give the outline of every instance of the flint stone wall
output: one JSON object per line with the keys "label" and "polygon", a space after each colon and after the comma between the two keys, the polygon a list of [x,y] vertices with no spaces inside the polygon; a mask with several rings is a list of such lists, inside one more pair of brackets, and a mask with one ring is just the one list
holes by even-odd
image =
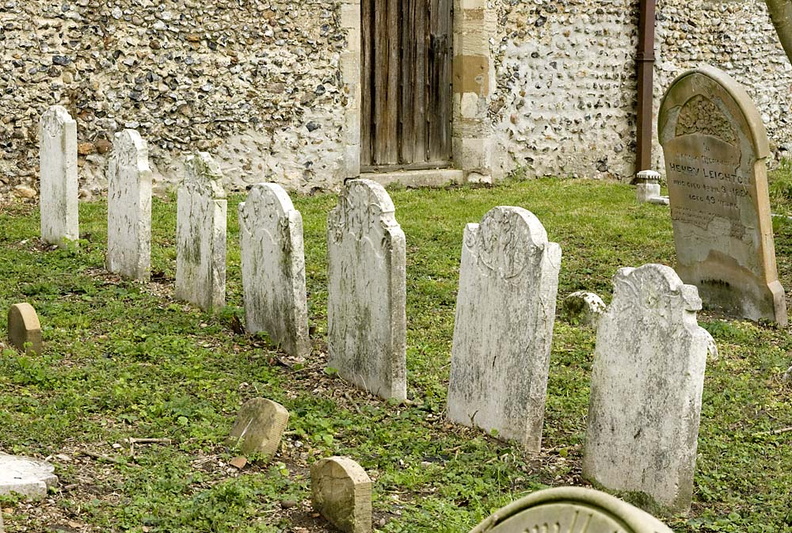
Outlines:
{"label": "flint stone wall", "polygon": [[[290,190],[339,189],[343,181],[344,111],[349,101],[341,85],[340,54],[348,45],[340,21],[341,1],[227,0],[164,2],[117,0],[103,5],[74,0],[54,4],[38,0],[1,0],[0,13],[0,200],[19,185],[19,197],[37,191],[37,120],[50,104],[63,104],[78,122],[80,181],[84,198],[105,189],[104,171],[114,132],[134,127],[150,145],[152,170],[161,188],[177,182],[183,154],[195,150],[210,151],[222,166],[227,190],[239,190],[266,177]],[[569,175],[631,179],[634,171],[636,86],[635,73],[638,3],[631,0],[493,0],[487,7],[496,11],[497,29],[490,39],[497,87],[489,101],[489,115],[505,172],[524,167],[527,176]],[[704,62],[722,69],[744,85],[761,112],[776,157],[792,151],[792,127],[784,111],[792,106],[792,69],[782,51],[762,1],[659,0],[656,27],[655,107],[673,77]],[[656,147],[654,169],[662,169],[660,150]]]}

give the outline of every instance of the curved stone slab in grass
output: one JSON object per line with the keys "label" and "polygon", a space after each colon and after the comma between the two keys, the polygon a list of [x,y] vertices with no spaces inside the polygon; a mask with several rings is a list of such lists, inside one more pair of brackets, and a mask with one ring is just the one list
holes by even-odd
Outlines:
{"label": "curved stone slab in grass", "polygon": [[469,533],[519,533],[539,531],[558,531],[580,533],[672,533],[671,529],[651,515],[611,495],[592,489],[577,487],[560,487],[536,492],[498,510],[478,525]]}
{"label": "curved stone slab in grass", "polygon": [[46,496],[48,487],[57,485],[59,479],[54,474],[54,466],[46,462],[31,458],[0,453],[0,495],[15,493],[33,498],[42,498]]}

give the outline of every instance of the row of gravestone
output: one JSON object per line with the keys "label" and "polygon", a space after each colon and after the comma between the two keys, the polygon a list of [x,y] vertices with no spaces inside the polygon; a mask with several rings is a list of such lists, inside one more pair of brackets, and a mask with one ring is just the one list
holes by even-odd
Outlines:
{"label": "row of gravestone", "polygon": [[[670,508],[685,509],[690,503],[704,368],[709,335],[696,325],[695,312],[700,306],[695,287],[683,285],[671,268],[650,265],[617,273],[614,300],[600,325],[594,369],[585,464],[588,476],[614,489],[643,491]],[[496,207],[465,229],[448,395],[448,418],[458,423],[479,427],[520,442],[530,452],[540,448],[561,252],[559,245],[549,242],[543,225],[531,212],[518,207]],[[382,186],[369,180],[349,180],[328,218],[328,362],[343,378],[384,398],[406,398],[406,250],[404,234],[396,221],[394,204]],[[287,351],[304,354],[309,347],[301,218],[285,192],[275,184],[254,185],[246,201],[239,206],[243,283],[247,325],[250,331],[264,330]],[[200,153],[187,159],[187,174],[178,192],[176,296],[210,310],[224,304],[226,203],[220,182],[222,175],[208,154]],[[108,182],[130,178],[126,185],[111,185],[111,190],[140,190],[134,184],[147,180],[135,132],[124,132],[118,139]],[[147,202],[139,202],[135,216],[114,203],[125,195],[110,193],[107,224],[123,212],[126,227],[132,219],[145,227]],[[123,247],[108,243],[108,254]],[[143,265],[138,255],[130,264]]]}

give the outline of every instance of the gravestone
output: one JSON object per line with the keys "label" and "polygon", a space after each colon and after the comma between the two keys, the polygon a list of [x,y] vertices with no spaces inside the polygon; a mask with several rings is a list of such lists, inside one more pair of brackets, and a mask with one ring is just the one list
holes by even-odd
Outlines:
{"label": "gravestone", "polygon": [[289,417],[289,413],[287,409],[276,402],[261,398],[254,398],[245,403],[239,412],[229,438],[229,445],[239,448],[242,453],[246,455],[257,453],[271,457],[277,452],[283,433],[286,429]]}
{"label": "gravestone", "polygon": [[311,466],[311,479],[312,501],[315,510],[319,512],[338,529],[346,533],[369,533],[372,528],[372,482],[363,468],[356,462],[349,458],[336,456],[320,460]]}
{"label": "gravestone", "polygon": [[337,369],[340,376],[358,386],[384,398],[406,399],[406,244],[404,234],[395,218],[395,207],[385,189],[376,182],[363,179],[348,180],[340,195],[338,203],[328,216],[328,335],[329,367]]}
{"label": "gravestone", "polygon": [[540,447],[561,254],[558,244],[549,242],[544,228],[536,216],[520,207],[495,207],[484,216],[480,224],[468,224],[465,229],[452,351],[448,398],[448,416],[451,421],[495,432],[501,438],[519,441],[527,451],[538,452]]}
{"label": "gravestone", "polygon": [[217,164],[208,153],[200,152],[189,157],[185,160],[186,176],[179,188],[177,198],[177,248],[175,298],[199,305],[204,311],[215,311],[225,305],[226,265],[226,224],[227,204],[222,184],[222,174]]}
{"label": "gravestone", "polygon": [[788,325],[784,292],[777,274],[765,162],[769,155],[768,140],[758,112],[743,88],[725,73],[711,67],[703,67],[681,75],[672,83],[661,104],[658,126],[659,136],[664,152],[677,258],[677,272],[684,282],[696,285],[705,304],[742,318],[772,320],[783,326]]}
{"label": "gravestone", "polygon": [[147,281],[150,275],[151,216],[152,173],[149,167],[147,145],[136,130],[125,130],[116,134],[108,168],[108,245],[106,261],[108,270],[128,279]]}
{"label": "gravestone", "polygon": [[496,511],[470,532],[473,533],[624,533],[672,533],[671,529],[651,515],[613,496],[596,490],[579,487],[560,487],[537,491]]}
{"label": "gravestone", "polygon": [[10,455],[0,452],[0,495],[8,495],[14,493],[34,499],[39,499],[46,496],[48,487],[57,486],[58,478],[54,474],[54,466],[46,462],[26,457]]}
{"label": "gravestone", "polygon": [[64,247],[69,241],[76,241],[79,237],[78,206],[77,137],[76,124],[64,107],[55,105],[49,108],[42,116],[40,122],[40,190],[41,236],[43,241]]}
{"label": "gravestone", "polygon": [[11,306],[8,315],[8,333],[10,344],[22,352],[41,354],[43,349],[42,334],[39,318],[33,306],[28,303],[19,303]]}
{"label": "gravestone", "polygon": [[614,277],[614,295],[610,305],[599,323],[592,374],[587,433],[583,464],[584,476],[611,490],[643,492],[671,511],[687,511],[691,501],[705,366],[711,335],[697,324],[696,313],[702,307],[696,287],[682,282],[672,268],[650,263],[639,268],[621,268]]}
{"label": "gravestone", "polygon": [[285,190],[279,185],[272,183],[261,183],[252,186],[245,202],[238,205],[240,231],[241,261],[246,327],[249,333],[264,331],[287,353],[297,356],[307,355],[310,351],[308,328],[302,219]]}

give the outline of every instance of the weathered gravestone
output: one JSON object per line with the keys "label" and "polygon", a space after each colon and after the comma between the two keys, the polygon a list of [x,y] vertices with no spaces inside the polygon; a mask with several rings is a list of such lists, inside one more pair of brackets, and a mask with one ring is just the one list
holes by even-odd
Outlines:
{"label": "weathered gravestone", "polygon": [[583,463],[583,475],[611,490],[639,491],[648,495],[661,505],[675,511],[686,511],[690,505],[692,493],[705,366],[711,335],[697,324],[696,313],[702,307],[696,287],[682,282],[672,268],[650,263],[639,268],[621,268],[614,277],[614,295],[610,305],[599,323],[592,375],[586,442]]}
{"label": "weathered gravestone", "polygon": [[8,334],[10,343],[20,351],[29,352],[31,351],[41,355],[43,347],[41,325],[35,309],[28,303],[19,303],[11,306],[8,315]]}
{"label": "weathered gravestone", "polygon": [[312,500],[314,508],[336,527],[346,533],[369,533],[372,528],[372,482],[363,468],[350,458],[336,456],[320,460],[311,467],[311,480]]}
{"label": "weathered gravestone", "polygon": [[304,356],[310,352],[308,326],[303,242],[302,219],[285,190],[279,185],[271,183],[260,183],[252,187],[245,202],[238,205],[241,248],[241,261],[246,327],[249,333],[264,331],[286,352],[296,356]]}
{"label": "weathered gravestone", "polygon": [[14,493],[36,499],[46,497],[48,487],[57,486],[58,478],[54,474],[54,467],[47,462],[26,457],[10,455],[0,452],[0,495],[8,495]]}
{"label": "weathered gravestone", "polygon": [[329,366],[337,369],[340,376],[365,389],[385,398],[406,399],[406,247],[405,236],[394,216],[395,207],[385,189],[375,181],[356,179],[347,182],[341,193],[338,203],[328,216],[328,338]]}
{"label": "weathered gravestone", "polygon": [[76,241],[79,236],[78,207],[77,140],[76,123],[63,106],[52,106],[42,116],[40,122],[40,213],[41,237],[46,242],[63,246],[70,241]]}
{"label": "weathered gravestone", "polygon": [[561,254],[558,244],[549,242],[544,227],[532,213],[519,207],[495,207],[484,216],[480,224],[468,224],[464,235],[452,352],[448,399],[448,418],[455,422],[497,432],[499,437],[517,440],[529,451],[538,452],[540,447]]}
{"label": "weathered gravestone", "polygon": [[228,440],[231,446],[238,447],[243,454],[248,455],[259,453],[271,457],[277,452],[283,433],[287,427],[289,416],[288,410],[276,402],[261,398],[254,398],[245,403],[241,409],[233,426]]}
{"label": "weathered gravestone", "polygon": [[207,312],[221,308],[225,302],[226,264],[226,225],[227,203],[221,182],[222,174],[219,167],[208,153],[200,152],[185,159],[186,177],[179,188],[177,198],[177,248],[175,297],[195,304]]}
{"label": "weathered gravestone", "polygon": [[649,514],[611,495],[591,489],[578,487],[561,487],[538,491],[500,509],[478,525],[470,533],[655,533],[672,533],[671,529]]}
{"label": "weathered gravestone", "polygon": [[726,74],[712,67],[703,67],[677,77],[668,90],[660,107],[658,129],[664,152],[678,266],[676,270],[684,282],[697,285],[704,303],[744,318],[773,320],[784,327],[788,323],[784,291],[778,279],[768,195],[765,160],[769,154],[767,137],[758,112],[743,88]]}
{"label": "weathered gravestone", "polygon": [[152,173],[149,167],[147,145],[136,130],[125,130],[116,134],[108,169],[108,245],[106,261],[108,270],[128,279],[147,281],[150,275],[151,210],[152,180]]}

